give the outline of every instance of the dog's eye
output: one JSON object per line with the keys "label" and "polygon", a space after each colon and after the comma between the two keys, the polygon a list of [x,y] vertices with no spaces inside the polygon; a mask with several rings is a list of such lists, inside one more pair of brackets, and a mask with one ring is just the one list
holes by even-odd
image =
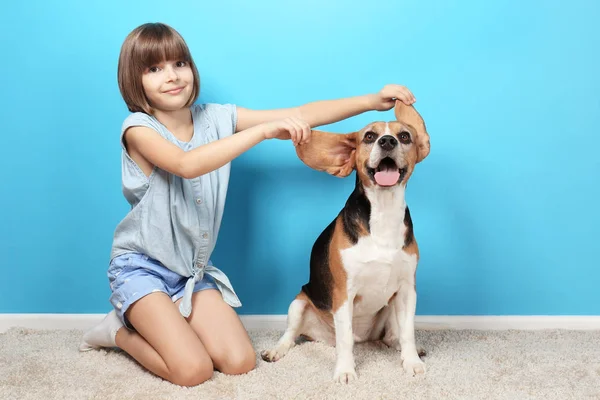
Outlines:
{"label": "dog's eye", "polygon": [[401,132],[399,135],[399,139],[401,143],[405,144],[409,144],[411,141],[410,134],[407,132]]}
{"label": "dog's eye", "polygon": [[364,137],[364,141],[367,143],[371,143],[375,141],[376,137],[376,134],[373,132],[367,132]]}

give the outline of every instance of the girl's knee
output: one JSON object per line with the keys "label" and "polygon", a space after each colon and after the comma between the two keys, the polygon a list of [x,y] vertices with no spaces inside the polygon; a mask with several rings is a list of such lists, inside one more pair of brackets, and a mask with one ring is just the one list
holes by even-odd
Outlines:
{"label": "girl's knee", "polygon": [[180,364],[174,367],[169,369],[169,380],[173,383],[182,386],[191,387],[199,385],[212,378],[214,368],[212,362],[209,360],[195,359]]}
{"label": "girl's knee", "polygon": [[220,372],[230,375],[238,375],[247,373],[253,370],[256,366],[256,354],[252,348],[242,351],[230,352],[224,357],[219,366]]}

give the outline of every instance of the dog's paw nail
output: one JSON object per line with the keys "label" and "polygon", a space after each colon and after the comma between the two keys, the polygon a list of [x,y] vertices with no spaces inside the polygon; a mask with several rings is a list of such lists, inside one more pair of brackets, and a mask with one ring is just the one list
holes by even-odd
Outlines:
{"label": "dog's paw nail", "polygon": [[357,375],[354,369],[348,370],[344,369],[346,370],[337,371],[334,375],[334,381],[340,383],[345,383],[347,384],[357,379]]}
{"label": "dog's paw nail", "polygon": [[274,362],[278,360],[279,359],[279,355],[274,351],[268,351],[264,350],[266,351],[261,352],[261,357],[264,361],[269,362]]}
{"label": "dog's paw nail", "polygon": [[423,374],[426,372],[426,368],[425,363],[418,358],[414,359],[408,359],[403,361],[403,367],[406,372],[413,376],[421,374]]}

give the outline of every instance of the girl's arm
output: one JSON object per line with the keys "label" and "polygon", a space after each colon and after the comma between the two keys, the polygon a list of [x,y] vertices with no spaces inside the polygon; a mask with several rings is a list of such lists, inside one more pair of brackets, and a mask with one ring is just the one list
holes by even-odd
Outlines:
{"label": "girl's arm", "polygon": [[400,85],[386,85],[382,90],[374,94],[331,100],[315,101],[298,107],[269,110],[253,110],[237,107],[238,114],[236,132],[244,130],[264,122],[289,117],[296,117],[305,120],[312,127],[330,124],[371,110],[384,111],[391,109],[394,105],[396,98],[408,105],[415,103],[414,95],[405,87]]}
{"label": "girl's arm", "polygon": [[[198,147],[186,152],[162,137],[151,128],[138,126],[129,128],[125,134],[127,148],[134,161],[156,166],[175,175],[188,179],[194,178],[218,169],[263,140],[272,138],[285,139],[292,139],[295,144],[308,141],[311,133],[309,125],[304,121],[294,118],[284,119],[254,126],[239,133]],[[142,160],[135,160],[141,156]]]}

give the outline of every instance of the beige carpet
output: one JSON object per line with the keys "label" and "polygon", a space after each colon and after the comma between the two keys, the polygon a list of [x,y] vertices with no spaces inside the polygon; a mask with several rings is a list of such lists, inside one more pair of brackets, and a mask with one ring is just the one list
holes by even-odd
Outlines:
{"label": "beige carpet", "polygon": [[[93,351],[79,354],[77,347],[82,331],[41,331],[22,329],[12,329],[0,336],[0,399],[311,399],[592,399],[600,399],[600,331],[417,331],[417,341],[429,352],[425,358],[428,368],[426,376],[414,378],[404,374],[399,362],[399,353],[380,344],[362,344],[355,347],[358,381],[348,386],[332,383],[335,349],[318,343],[305,343],[296,347],[279,362],[271,364],[259,360],[256,370],[243,376],[225,376],[217,372],[209,382],[194,388],[184,388],[173,385],[144,371],[124,353],[117,351]],[[259,350],[271,346],[279,338],[279,331],[251,331],[253,343]]]}

